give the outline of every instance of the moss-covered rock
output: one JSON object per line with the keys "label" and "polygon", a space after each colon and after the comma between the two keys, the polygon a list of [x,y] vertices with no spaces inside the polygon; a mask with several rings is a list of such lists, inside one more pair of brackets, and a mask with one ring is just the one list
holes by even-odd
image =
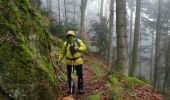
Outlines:
{"label": "moss-covered rock", "polygon": [[47,19],[36,12],[34,10],[29,3],[28,0],[0,0],[0,70],[0,86],[1,90],[7,94],[11,98],[18,100],[33,100],[40,99],[44,100],[48,100],[55,95],[59,95],[59,92],[57,92],[57,87],[58,83],[55,76],[52,65],[49,58],[49,54],[51,51],[50,35],[47,29],[49,24],[48,19]]}

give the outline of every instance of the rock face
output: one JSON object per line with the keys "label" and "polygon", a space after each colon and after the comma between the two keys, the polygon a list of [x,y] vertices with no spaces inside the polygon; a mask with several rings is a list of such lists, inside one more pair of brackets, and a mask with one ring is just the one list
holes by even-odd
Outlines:
{"label": "rock face", "polygon": [[59,95],[57,87],[58,82],[54,73],[52,65],[49,58],[49,54],[51,50],[50,37],[47,29],[49,24],[48,20],[35,11],[31,6],[27,0],[0,0],[0,98],[19,100],[47,100],[51,99],[55,95]]}

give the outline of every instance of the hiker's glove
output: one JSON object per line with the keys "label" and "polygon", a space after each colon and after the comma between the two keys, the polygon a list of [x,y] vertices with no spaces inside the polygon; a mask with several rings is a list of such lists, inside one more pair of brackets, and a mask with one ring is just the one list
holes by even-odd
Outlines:
{"label": "hiker's glove", "polygon": [[73,56],[75,53],[75,51],[76,53],[78,49],[75,45],[71,45],[73,46],[70,46],[70,51]]}
{"label": "hiker's glove", "polygon": [[74,50],[77,52],[79,48],[78,46],[74,46]]}

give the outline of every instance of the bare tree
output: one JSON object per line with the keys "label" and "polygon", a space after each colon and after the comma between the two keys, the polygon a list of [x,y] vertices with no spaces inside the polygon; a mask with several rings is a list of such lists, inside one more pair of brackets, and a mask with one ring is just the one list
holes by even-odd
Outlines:
{"label": "bare tree", "polygon": [[52,19],[52,0],[47,0],[47,7],[46,5],[47,9],[46,7],[47,17],[50,19]]}
{"label": "bare tree", "polygon": [[153,56],[154,44],[154,30],[153,28],[152,34],[152,38],[151,51],[151,56],[150,60],[151,58],[150,65],[150,80],[152,83],[153,79]]}
{"label": "bare tree", "polygon": [[75,31],[75,26],[76,22],[75,13],[76,6],[76,2],[77,1],[73,0],[73,6],[74,12],[73,10],[74,14],[74,29]]}
{"label": "bare tree", "polygon": [[49,17],[49,4],[50,0],[47,0],[46,10],[47,14],[47,17]]}
{"label": "bare tree", "polygon": [[81,36],[85,41],[86,38],[84,24],[85,14],[87,2],[89,0],[81,0],[80,10],[81,12],[80,27],[80,32]]}
{"label": "bare tree", "polygon": [[136,14],[135,23],[134,36],[133,49],[132,60],[132,64],[130,70],[130,76],[132,77],[136,77],[136,71],[138,63],[138,56],[139,42],[139,35],[140,23],[140,19],[141,5],[141,0],[136,0],[137,4],[136,2]]}
{"label": "bare tree", "polygon": [[64,0],[64,6],[65,14],[64,12],[65,16],[65,22],[67,18],[66,12],[67,14],[66,4],[66,0]]}
{"label": "bare tree", "polygon": [[59,23],[60,21],[60,0],[58,0],[58,12],[59,16],[58,14],[59,19]]}
{"label": "bare tree", "polygon": [[116,26],[117,42],[117,58],[116,65],[119,72],[127,76],[128,74],[128,63],[127,48],[127,25],[126,21],[127,23],[126,18],[126,0],[116,0]]}
{"label": "bare tree", "polygon": [[154,88],[157,89],[158,84],[158,80],[159,74],[158,70],[160,66],[160,14],[161,4],[161,0],[158,0],[158,13],[157,18],[156,33],[156,38],[155,53],[155,61],[154,76],[153,80],[154,82]]}
{"label": "bare tree", "polygon": [[105,0],[101,0],[101,4],[100,11],[100,20],[102,18],[103,14],[103,7],[104,3],[103,5],[104,1]]}
{"label": "bare tree", "polygon": [[108,56],[109,54],[108,63],[110,67],[112,63],[112,55],[113,51],[112,53],[113,49],[112,43],[113,35],[113,28],[114,14],[114,0],[110,0],[110,12],[109,21],[110,19],[109,24],[109,51]]}
{"label": "bare tree", "polygon": [[[139,34],[139,60],[138,61],[139,61],[138,63],[139,63],[139,67],[138,68],[140,68],[138,69],[139,70],[139,73],[138,73],[140,77],[142,75],[142,71],[141,71],[141,62],[142,62],[142,34],[140,30],[140,34]],[[132,66],[132,61],[131,61],[131,66]],[[132,51],[131,51],[131,55],[132,55]],[[131,57],[131,60],[132,60],[132,57]],[[131,69],[131,67],[130,68]],[[131,72],[129,71],[129,72]],[[142,22],[142,21],[141,21]],[[142,24],[142,23],[141,24]]]}
{"label": "bare tree", "polygon": [[130,0],[130,10],[131,8],[130,13],[130,24],[129,22],[130,26],[129,25],[130,29],[130,32],[129,30],[130,34],[130,43],[129,48],[130,52],[129,56],[130,54],[129,59],[129,67],[131,67],[132,57],[131,58],[132,53],[132,49],[133,43],[132,44],[133,40],[132,37],[133,39],[133,29],[132,31],[133,25],[133,14],[134,10],[133,5],[134,0]]}
{"label": "bare tree", "polygon": [[169,35],[169,40],[167,49],[166,53],[166,57],[165,70],[164,80],[163,85],[163,91],[165,91],[165,86],[166,88],[167,81],[170,71],[169,63],[170,55],[170,37]]}

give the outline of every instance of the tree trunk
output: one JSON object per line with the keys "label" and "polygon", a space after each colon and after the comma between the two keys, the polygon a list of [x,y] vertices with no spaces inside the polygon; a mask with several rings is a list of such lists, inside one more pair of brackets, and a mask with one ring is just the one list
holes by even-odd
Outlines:
{"label": "tree trunk", "polygon": [[76,29],[75,27],[76,23],[75,25],[76,21],[75,14],[75,9],[76,5],[75,0],[73,0],[73,4],[74,14],[74,31]]}
{"label": "tree trunk", "polygon": [[48,17],[51,21],[52,17],[52,3],[53,1],[52,0],[48,0],[48,16],[50,17]]}
{"label": "tree trunk", "polygon": [[102,18],[103,14],[103,6],[104,0],[101,0],[101,4],[100,11],[100,20]]}
{"label": "tree trunk", "polygon": [[65,16],[65,22],[67,18],[66,14],[67,12],[66,5],[66,1],[64,0],[64,6],[65,14],[64,12]]}
{"label": "tree trunk", "polygon": [[161,4],[161,0],[159,0],[158,5],[158,14],[157,18],[156,33],[156,40],[155,44],[156,42],[155,49],[155,61],[154,76],[154,88],[157,89],[158,81],[159,74],[158,70],[160,66],[160,14]]}
{"label": "tree trunk", "polygon": [[47,0],[46,11],[48,19],[49,17],[49,0]]}
{"label": "tree trunk", "polygon": [[130,36],[130,41],[129,52],[130,50],[129,57],[129,68],[131,68],[132,58],[131,54],[132,56],[132,50],[133,42],[132,44],[133,40],[132,37],[133,39],[133,33],[132,29],[133,25],[133,11],[134,13],[133,4],[133,0],[131,0],[130,5],[130,10],[131,8],[130,15],[130,34],[129,32]]}
{"label": "tree trunk", "polygon": [[116,0],[116,26],[117,42],[117,56],[116,65],[118,72],[119,72],[127,76],[128,76],[128,61],[127,48],[126,44],[127,46],[126,42],[127,44],[127,28],[126,13],[126,0]]}
{"label": "tree trunk", "polygon": [[154,30],[153,28],[152,37],[152,42],[151,47],[152,45],[151,52],[151,57],[150,60],[151,58],[150,65],[150,82],[154,81],[153,80],[153,55],[154,43]]}
{"label": "tree trunk", "polygon": [[80,9],[81,13],[80,26],[80,33],[83,40],[86,40],[86,38],[84,26],[85,13],[86,9],[87,1],[89,0],[81,0],[81,4]]}
{"label": "tree trunk", "polygon": [[[142,47],[141,49],[142,45],[142,34],[140,32],[140,36],[138,37],[140,37],[139,42],[140,40],[140,44],[139,55],[139,63],[138,61],[139,65],[139,76],[142,76],[142,71],[140,70],[142,70],[141,66],[143,65],[141,65],[142,59],[142,51],[141,53],[142,49],[141,51]],[[131,65],[132,65],[132,64],[131,63]]]}
{"label": "tree trunk", "polygon": [[114,0],[110,0],[110,16],[109,20],[110,18],[109,27],[109,34],[110,32],[109,37],[109,46],[108,57],[109,55],[108,60],[108,64],[110,65],[107,65],[111,67],[112,61],[112,55],[113,51],[112,53],[113,49],[112,43],[113,35],[113,28],[114,14]]}
{"label": "tree trunk", "polygon": [[58,12],[59,16],[58,14],[59,18],[59,24],[60,22],[60,0],[58,0]]}
{"label": "tree trunk", "polygon": [[169,40],[167,49],[166,54],[166,58],[165,69],[165,73],[163,85],[163,94],[164,92],[166,87],[167,79],[169,75],[170,71],[169,63],[170,55],[170,37],[169,35]]}
{"label": "tree trunk", "polygon": [[136,6],[136,15],[135,22],[134,37],[133,48],[132,61],[132,65],[130,71],[131,69],[130,74],[131,77],[136,77],[136,73],[137,75],[136,71],[138,63],[138,56],[139,42],[139,36],[140,22],[140,18],[141,4],[141,0],[137,0],[136,3],[137,1]]}

